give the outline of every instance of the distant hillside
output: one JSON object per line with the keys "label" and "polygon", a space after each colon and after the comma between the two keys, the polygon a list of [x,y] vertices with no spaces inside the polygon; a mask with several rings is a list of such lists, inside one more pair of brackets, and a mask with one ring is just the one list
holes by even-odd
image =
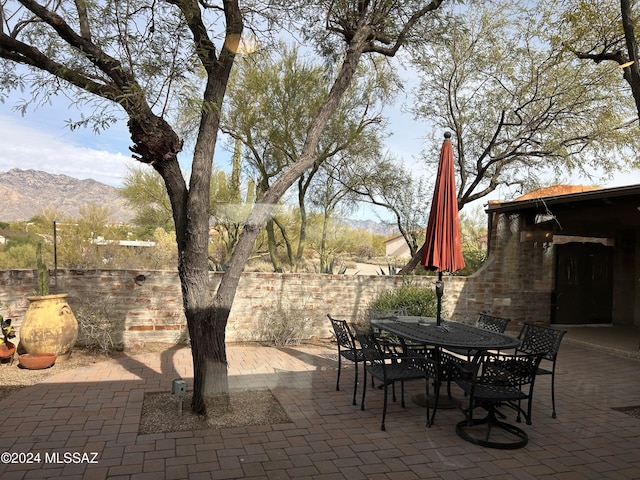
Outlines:
{"label": "distant hillside", "polygon": [[381,235],[386,237],[393,236],[398,234],[397,226],[392,224],[387,224],[378,222],[371,220],[365,220],[345,219],[345,223],[346,223],[353,228],[359,229],[371,232],[375,234]]}
{"label": "distant hillside", "polygon": [[[133,218],[134,213],[117,193],[117,189],[91,179],[83,180],[64,175],[52,174],[35,170],[12,169],[7,172],[0,172],[0,222],[25,221],[49,208],[77,219],[80,215],[79,208],[91,204],[108,206],[111,211],[110,221],[127,222]],[[391,236],[396,234],[395,226],[368,220],[344,219],[349,226],[385,236]]]}
{"label": "distant hillside", "polygon": [[0,221],[24,221],[48,209],[52,209],[63,214],[76,218],[80,216],[80,207],[92,204],[109,207],[111,213],[110,220],[126,222],[133,218],[134,213],[119,196],[115,188],[90,179],[82,180],[64,175],[59,175],[33,170],[13,169],[7,172],[0,172]]}

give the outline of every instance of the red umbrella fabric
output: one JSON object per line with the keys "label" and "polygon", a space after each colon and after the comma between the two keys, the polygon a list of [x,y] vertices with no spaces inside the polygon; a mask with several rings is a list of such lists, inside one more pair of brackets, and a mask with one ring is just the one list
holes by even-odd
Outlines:
{"label": "red umbrella fabric", "polygon": [[462,252],[458,210],[457,193],[455,185],[455,175],[453,149],[450,139],[451,134],[447,131],[441,150],[433,198],[426,233],[425,246],[423,252],[421,263],[425,268],[442,272],[447,271],[452,273],[460,269],[464,268],[465,264]]}
{"label": "red umbrella fabric", "polygon": [[458,210],[457,193],[455,185],[455,174],[453,148],[450,140],[451,134],[446,132],[440,155],[436,181],[426,233],[425,243],[421,263],[426,269],[438,271],[438,280],[436,284],[437,306],[437,325],[441,325],[441,306],[443,291],[442,272],[447,271],[452,273],[464,267],[465,263],[462,252]]}

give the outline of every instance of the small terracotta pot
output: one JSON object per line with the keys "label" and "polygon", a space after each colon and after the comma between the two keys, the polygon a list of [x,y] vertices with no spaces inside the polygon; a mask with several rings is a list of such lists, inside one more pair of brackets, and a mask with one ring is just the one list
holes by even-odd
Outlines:
{"label": "small terracotta pot", "polygon": [[8,360],[9,358],[12,362],[14,355],[16,351],[16,345],[11,342],[8,342],[0,344],[0,361]]}
{"label": "small terracotta pot", "polygon": [[23,368],[35,370],[48,368],[54,365],[58,354],[48,353],[34,353],[30,354],[28,353],[26,354],[19,355],[19,363]]}

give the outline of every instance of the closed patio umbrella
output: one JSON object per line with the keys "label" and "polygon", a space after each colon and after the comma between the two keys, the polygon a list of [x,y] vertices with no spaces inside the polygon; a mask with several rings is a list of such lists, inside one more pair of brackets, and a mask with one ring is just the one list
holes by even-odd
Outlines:
{"label": "closed patio umbrella", "polygon": [[455,175],[453,149],[450,139],[451,134],[446,132],[440,155],[434,191],[426,233],[426,238],[421,263],[426,269],[438,271],[438,280],[436,284],[437,306],[437,324],[441,325],[441,306],[443,291],[442,273],[446,271],[452,273],[464,267],[465,263],[462,252],[458,211],[457,193],[455,185]]}

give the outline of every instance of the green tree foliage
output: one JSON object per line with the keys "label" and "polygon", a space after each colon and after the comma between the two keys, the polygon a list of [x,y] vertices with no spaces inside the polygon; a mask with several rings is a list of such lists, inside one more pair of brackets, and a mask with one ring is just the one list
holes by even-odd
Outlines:
{"label": "green tree foliage", "polygon": [[573,54],[556,45],[553,26],[548,24],[548,10],[557,8],[555,3],[539,2],[533,5],[509,2],[487,2],[485,6],[474,5],[474,16],[469,16],[467,11],[452,9],[445,30],[429,36],[427,42],[414,51],[414,58],[422,76],[413,113],[437,127],[424,155],[434,172],[443,132],[449,129],[453,134],[458,174],[457,184],[459,208],[492,192],[501,185],[506,192],[522,193],[554,181],[563,181],[571,174],[590,177],[599,172],[604,175],[634,163],[639,146],[637,122],[629,122],[634,105],[619,92],[619,71],[605,66],[578,62]]}
{"label": "green tree foliage", "polygon": [[25,243],[21,242],[14,244],[10,239],[0,250],[0,269],[26,269],[35,268],[36,250],[36,243]]}
{"label": "green tree foliage", "polygon": [[462,247],[465,263],[465,267],[455,273],[456,275],[467,276],[472,274],[481,268],[487,256],[487,232],[487,219],[481,207],[477,207],[469,211],[460,212],[460,226],[462,241]]}
{"label": "green tree foliage", "polygon": [[[231,177],[221,170],[214,170],[210,184],[209,207],[210,225],[216,232],[209,247],[210,266],[216,270],[222,270],[227,263],[254,200],[254,183],[250,179],[243,197],[238,172],[240,168],[239,165],[234,168]],[[155,240],[159,231],[175,233],[172,217],[171,203],[161,176],[152,170],[144,168],[131,168],[124,180],[124,187],[119,191],[136,213],[133,220],[140,238]]]}
{"label": "green tree foliage", "polygon": [[640,18],[637,2],[633,0],[623,0],[616,2],[609,0],[588,1],[578,0],[568,0],[555,5],[560,13],[553,18],[558,31],[554,39],[559,46],[565,47],[575,54],[577,58],[591,60],[597,64],[603,62],[607,65],[616,65],[620,71],[619,79],[626,82],[631,89],[632,96],[635,101],[637,116],[640,117],[640,69],[637,36],[637,25]]}
{"label": "green tree foliage", "polygon": [[171,203],[161,176],[156,171],[146,168],[129,168],[123,180],[123,186],[118,192],[135,211],[132,223],[138,227],[143,235],[150,237],[157,228],[162,228],[166,231],[176,231],[173,222]]}
{"label": "green tree foliage", "polygon": [[[158,229],[149,239],[154,242],[156,246],[132,246],[130,242],[141,238],[131,235],[131,229],[125,226],[109,222],[110,213],[108,207],[89,204],[80,208],[79,218],[66,217],[53,211],[47,211],[25,222],[12,224],[12,234],[5,245],[0,248],[0,268],[12,269],[21,268],[36,269],[36,247],[42,245],[42,259],[49,269],[62,268],[110,268],[119,269],[128,268],[175,269],[176,256],[175,233],[161,235],[162,229]],[[54,256],[54,233],[56,238],[55,259]]]}
{"label": "green tree foliage", "polygon": [[[280,43],[279,50],[254,55],[238,63],[228,90],[228,98],[223,119],[223,131],[229,135],[236,155],[239,141],[243,146],[244,160],[252,175],[257,179],[258,199],[287,167],[295,163],[302,150],[310,123],[330,88],[334,78],[334,73],[318,63],[303,57],[297,48]],[[328,185],[338,186],[323,169],[337,170],[338,166],[346,162],[364,162],[371,166],[380,156],[380,138],[383,134],[383,123],[378,113],[393,91],[392,82],[394,76],[383,64],[374,69],[359,69],[351,85],[331,118],[315,152],[316,157],[312,167],[296,181],[297,195],[289,201],[297,203],[295,211],[301,216],[294,226],[276,213],[267,223],[266,229],[270,258],[275,270],[282,271],[286,268],[296,271],[302,261],[307,237],[308,216],[312,207],[319,209],[328,217],[338,201],[344,201],[349,192],[344,188],[325,205],[326,191]]]}

